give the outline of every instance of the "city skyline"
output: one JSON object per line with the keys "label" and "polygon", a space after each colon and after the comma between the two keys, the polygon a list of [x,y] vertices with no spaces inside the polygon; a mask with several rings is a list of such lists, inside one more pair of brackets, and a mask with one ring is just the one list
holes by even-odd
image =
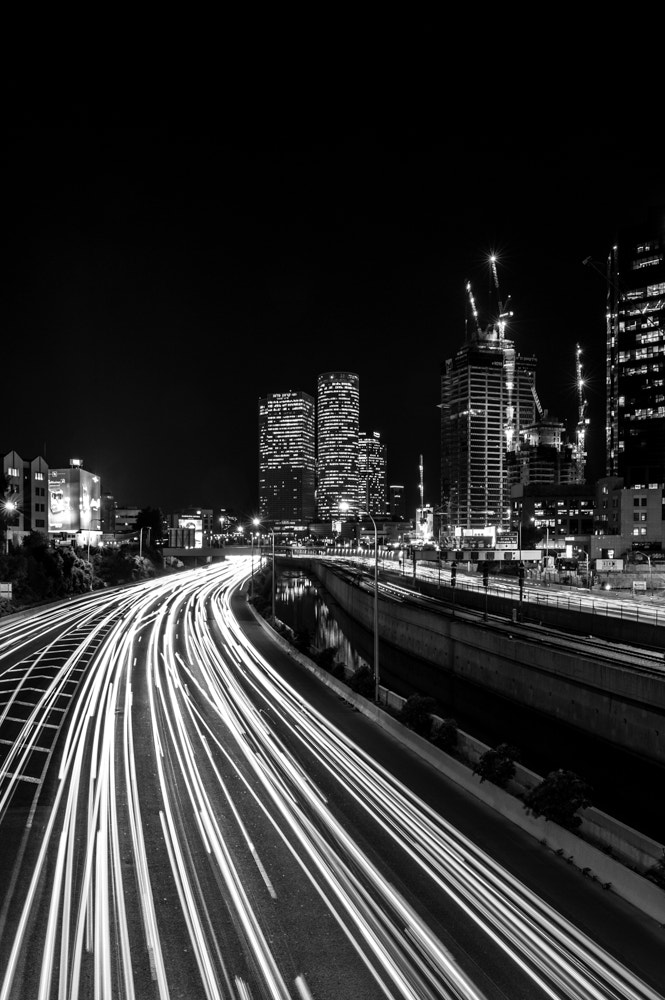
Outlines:
{"label": "city skyline", "polygon": [[543,130],[497,146],[491,168],[478,154],[472,131],[437,137],[416,118],[389,130],[381,124],[331,121],[328,128],[220,129],[158,109],[142,121],[93,109],[80,100],[76,115],[64,104],[55,116],[14,118],[3,173],[7,192],[8,293],[2,304],[10,371],[0,426],[0,448],[62,468],[78,456],[120,503],[175,509],[191,505],[231,507],[248,516],[258,512],[258,399],[291,390],[316,396],[316,379],[325,370],[354,371],[360,379],[360,430],[379,433],[387,450],[387,482],[404,484],[407,517],[419,503],[419,461],[424,456],[424,502],[438,506],[440,474],[440,365],[464,344],[467,318],[467,281],[471,282],[481,321],[488,321],[494,292],[488,259],[495,251],[502,298],[510,297],[514,316],[507,331],[520,353],[537,357],[537,388],[544,407],[572,429],[576,420],[575,345],[580,343],[589,399],[588,475],[604,472],[605,284],[586,258],[602,267],[618,230],[665,200],[659,169],[598,135],[570,132],[552,145]]}

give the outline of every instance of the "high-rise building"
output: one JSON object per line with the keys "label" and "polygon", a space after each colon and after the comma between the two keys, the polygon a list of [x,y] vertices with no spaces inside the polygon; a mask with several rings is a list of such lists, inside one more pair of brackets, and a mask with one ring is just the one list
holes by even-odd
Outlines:
{"label": "high-rise building", "polygon": [[389,486],[389,514],[392,519],[404,519],[406,515],[404,489],[404,485],[393,484]]}
{"label": "high-rise building", "polygon": [[441,369],[441,490],[442,528],[449,533],[462,529],[480,530],[488,526],[506,529],[510,526],[511,510],[507,455],[518,447],[520,431],[535,422],[536,410],[535,378],[536,358],[517,355],[514,342],[505,336],[503,323],[497,322],[483,330],[478,326],[455,356],[445,361]]}
{"label": "high-rise building", "polygon": [[316,467],[315,440],[315,402],[313,397],[301,390],[269,394],[259,400],[259,513],[261,518],[285,529],[305,527],[315,516],[315,489]]}
{"label": "high-rise building", "polygon": [[359,432],[359,463],[358,467],[359,483],[359,508],[375,516],[382,516],[386,515],[387,499],[386,493],[387,463],[386,446],[380,441],[380,432],[375,431],[370,434]]}
{"label": "high-rise building", "polygon": [[359,453],[359,378],[357,374],[346,372],[328,372],[318,375],[317,400],[317,517],[323,521],[340,517],[340,504],[349,505],[342,508],[342,519],[352,518],[359,511],[358,499],[359,481],[358,467]]}
{"label": "high-rise building", "polygon": [[550,417],[545,409],[539,416],[536,422],[521,429],[519,436],[519,448],[507,454],[507,472],[510,485],[520,484],[546,484],[559,485],[579,482],[584,469],[576,459],[577,453],[574,444],[568,440],[568,435],[564,424],[555,417]]}
{"label": "high-rise building", "polygon": [[607,312],[606,394],[606,474],[623,478],[626,487],[649,487],[665,483],[665,209],[661,209],[650,225],[625,230],[608,255],[607,266],[608,307]]}

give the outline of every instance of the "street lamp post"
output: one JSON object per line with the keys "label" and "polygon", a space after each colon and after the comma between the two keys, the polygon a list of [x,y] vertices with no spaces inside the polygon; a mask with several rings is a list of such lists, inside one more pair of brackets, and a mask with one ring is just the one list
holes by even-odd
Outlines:
{"label": "street lamp post", "polygon": [[374,599],[373,618],[374,640],[374,670],[375,692],[375,700],[378,705],[379,699],[379,641],[378,618],[378,535],[376,522],[370,512],[365,512],[372,522],[374,530],[375,562],[374,560]]}
{"label": "street lamp post", "polygon": [[[359,511],[360,514],[366,514],[370,519],[373,525],[375,554],[374,565],[374,590],[373,613],[373,625],[374,675],[375,700],[378,705],[379,699],[379,681],[380,677],[379,666],[379,639],[378,616],[378,595],[379,591],[378,578],[378,533],[376,521],[368,511]],[[342,500],[339,505],[339,510],[343,512],[349,510],[349,504]]]}
{"label": "street lamp post", "polygon": [[519,511],[518,530],[518,546],[519,550],[518,571],[519,599],[519,607],[518,616],[520,621],[522,620],[523,604],[524,570],[522,555],[522,507],[520,503]]}
{"label": "street lamp post", "polygon": [[[271,599],[272,617],[273,623],[275,620],[275,577],[276,573],[275,558],[275,540],[274,529],[270,528],[267,528],[271,536],[271,550],[272,562]],[[259,519],[254,517],[253,522],[255,526],[263,526],[265,529],[266,525]]]}

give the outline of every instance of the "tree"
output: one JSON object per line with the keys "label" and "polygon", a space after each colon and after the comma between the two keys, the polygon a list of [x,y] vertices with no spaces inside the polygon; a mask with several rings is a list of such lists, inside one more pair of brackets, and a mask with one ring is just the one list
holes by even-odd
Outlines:
{"label": "tree", "polygon": [[458,725],[455,719],[451,718],[444,718],[436,731],[433,741],[436,746],[447,752],[451,751],[457,746],[458,740]]}
{"label": "tree", "polygon": [[397,717],[399,721],[419,735],[428,738],[431,732],[432,724],[432,713],[436,706],[435,698],[414,694],[407,698]]}
{"label": "tree", "polygon": [[542,815],[547,819],[569,829],[576,829],[581,823],[581,817],[576,815],[578,809],[590,807],[592,790],[578,775],[568,770],[561,769],[551,772],[536,786],[524,796],[524,806],[527,811],[537,817]]}
{"label": "tree", "polygon": [[375,690],[374,675],[373,671],[368,665],[364,664],[355,671],[349,680],[348,684],[351,689],[362,696],[373,700]]}
{"label": "tree", "polygon": [[515,761],[520,757],[517,749],[504,742],[482,754],[473,769],[473,774],[479,775],[481,783],[487,780],[501,788],[505,788],[510,780],[515,776]]}

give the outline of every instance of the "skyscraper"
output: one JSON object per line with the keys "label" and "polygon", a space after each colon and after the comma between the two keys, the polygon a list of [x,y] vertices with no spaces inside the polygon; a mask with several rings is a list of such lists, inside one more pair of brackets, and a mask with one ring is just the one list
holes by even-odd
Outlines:
{"label": "skyscraper", "polygon": [[262,519],[283,527],[304,527],[315,518],[315,401],[308,393],[297,391],[270,394],[259,400],[259,512]]}
{"label": "skyscraper", "polygon": [[453,532],[457,529],[479,530],[489,525],[505,529],[511,524],[510,493],[507,474],[507,454],[518,448],[520,429],[534,422],[536,413],[535,378],[536,358],[517,355],[513,341],[505,336],[503,324],[499,322],[483,330],[478,327],[454,357],[444,362],[441,372],[441,491],[442,523],[444,531]]}
{"label": "skyscraper", "polygon": [[387,473],[386,446],[380,441],[380,432],[375,431],[370,434],[359,432],[359,501],[360,509],[366,511],[370,514],[382,516],[386,514],[387,502]]}
{"label": "skyscraper", "polygon": [[389,487],[389,514],[392,519],[405,518],[406,514],[405,506],[404,485],[392,484]]}
{"label": "skyscraper", "polygon": [[606,395],[606,475],[623,477],[625,485],[645,487],[665,483],[665,209],[661,209],[651,223],[636,229],[626,229],[609,254],[607,264],[608,307],[607,312]]}
{"label": "skyscraper", "polygon": [[340,516],[340,503],[348,504],[348,513],[343,517],[352,516],[358,512],[359,477],[358,473],[359,447],[359,379],[357,374],[346,372],[329,372],[318,375],[317,406],[317,513],[319,520],[331,520]]}

